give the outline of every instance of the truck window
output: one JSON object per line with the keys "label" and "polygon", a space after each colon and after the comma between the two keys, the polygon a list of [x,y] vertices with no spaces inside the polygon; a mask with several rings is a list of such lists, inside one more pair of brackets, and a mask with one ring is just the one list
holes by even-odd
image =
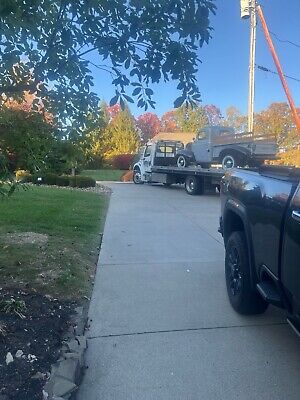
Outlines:
{"label": "truck window", "polygon": [[206,137],[206,133],[203,129],[202,131],[198,132],[197,137],[198,140],[205,139]]}
{"label": "truck window", "polygon": [[165,146],[164,145],[160,145],[159,147],[158,145],[156,151],[159,153],[164,153],[165,151]]}
{"label": "truck window", "polygon": [[176,148],[175,146],[162,144],[163,145],[158,145],[156,149],[156,157],[168,157],[173,156],[176,152]]}
{"label": "truck window", "polygon": [[149,146],[146,146],[144,154],[144,157],[149,157],[151,154],[151,145],[147,145]]}
{"label": "truck window", "polygon": [[165,152],[168,153],[172,153],[176,152],[176,147],[168,146],[165,147]]}
{"label": "truck window", "polygon": [[138,153],[138,157],[141,158],[143,157],[145,150],[145,146],[143,146],[139,149]]}

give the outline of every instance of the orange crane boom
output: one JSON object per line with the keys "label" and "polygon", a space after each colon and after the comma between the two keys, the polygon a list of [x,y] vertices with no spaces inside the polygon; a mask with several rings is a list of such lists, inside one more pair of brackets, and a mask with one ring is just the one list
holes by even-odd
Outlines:
{"label": "orange crane boom", "polygon": [[293,98],[290,91],[286,80],[276,51],[264,16],[262,9],[260,5],[257,6],[257,11],[264,31],[266,39],[272,55],[275,64],[280,78],[285,92],[290,106],[295,123],[300,133],[300,118],[297,111]]}

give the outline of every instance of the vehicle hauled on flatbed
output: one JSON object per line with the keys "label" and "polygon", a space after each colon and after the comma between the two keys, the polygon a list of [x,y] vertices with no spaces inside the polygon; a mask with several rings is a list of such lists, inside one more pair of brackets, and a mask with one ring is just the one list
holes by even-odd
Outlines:
{"label": "vehicle hauled on flatbed", "polygon": [[178,167],[187,167],[192,164],[199,165],[204,168],[208,168],[213,164],[221,164],[223,169],[230,169],[238,166],[243,167],[247,165],[251,167],[262,165],[265,160],[272,160],[276,159],[276,155],[278,150],[275,138],[268,136],[250,133],[235,133],[234,129],[230,127],[218,126],[206,126],[198,132],[193,142],[187,144],[185,148],[179,149],[176,155],[176,163]]}

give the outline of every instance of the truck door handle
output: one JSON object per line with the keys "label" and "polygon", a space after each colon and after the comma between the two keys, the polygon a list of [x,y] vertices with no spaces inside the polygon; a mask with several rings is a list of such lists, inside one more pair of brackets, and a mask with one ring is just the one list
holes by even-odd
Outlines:
{"label": "truck door handle", "polygon": [[298,222],[300,222],[300,212],[298,211],[294,211],[296,210],[292,211],[292,218]]}

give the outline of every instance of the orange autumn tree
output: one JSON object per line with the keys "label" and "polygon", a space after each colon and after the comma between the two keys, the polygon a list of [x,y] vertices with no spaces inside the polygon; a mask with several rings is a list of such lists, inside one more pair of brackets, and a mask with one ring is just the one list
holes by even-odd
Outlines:
{"label": "orange autumn tree", "polygon": [[176,114],[176,110],[170,110],[163,114],[163,115],[161,118],[161,123],[162,131],[165,132],[176,132],[180,131],[180,129],[177,123]]}
{"label": "orange autumn tree", "polygon": [[141,115],[137,118],[137,127],[141,130],[142,134],[142,139],[146,142],[150,139],[151,139],[160,132],[161,128],[161,123],[159,119],[156,114],[149,112],[148,112]]}
{"label": "orange autumn tree", "polygon": [[275,136],[278,144],[282,147],[293,143],[293,139],[300,135],[297,131],[292,115],[290,108],[288,104],[283,102],[277,102],[271,104],[268,108],[260,112],[255,115],[255,123],[254,128],[256,133],[261,134],[268,136]]}
{"label": "orange autumn tree", "polygon": [[45,120],[45,122],[49,123],[53,123],[53,115],[46,111],[43,102],[34,95],[36,94],[28,92],[24,92],[24,97],[19,101],[11,97],[4,98],[2,103],[4,107],[12,110],[16,110],[23,111],[27,113],[33,112],[37,112],[42,115]]}

